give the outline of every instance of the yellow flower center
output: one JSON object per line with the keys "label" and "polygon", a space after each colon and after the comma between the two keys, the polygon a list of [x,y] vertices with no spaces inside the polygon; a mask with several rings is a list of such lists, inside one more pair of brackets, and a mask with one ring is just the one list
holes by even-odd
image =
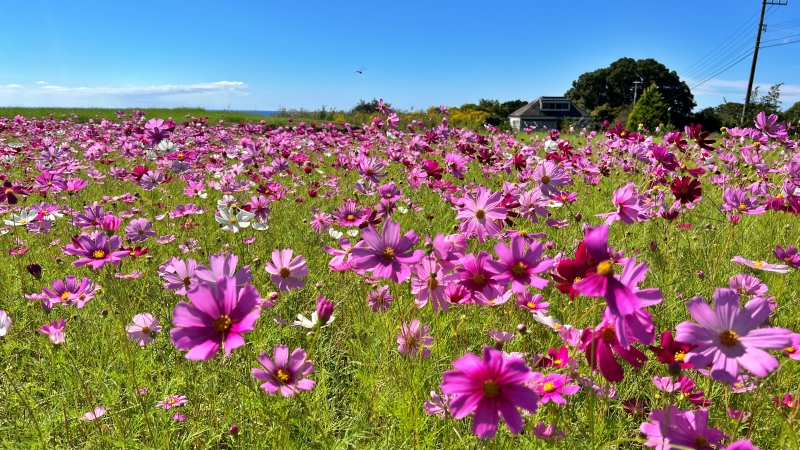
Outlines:
{"label": "yellow flower center", "polygon": [[738,337],[737,333],[731,330],[725,330],[720,334],[719,338],[721,343],[726,346],[730,347],[735,345],[738,341]]}
{"label": "yellow flower center", "polygon": [[609,277],[614,275],[614,267],[612,262],[607,260],[602,262],[598,264],[597,269],[597,273],[604,276]]}
{"label": "yellow flower center", "polygon": [[480,220],[485,218],[485,211],[478,209],[475,213],[475,217]]}
{"label": "yellow flower center", "polygon": [[573,281],[573,283],[577,283],[583,280],[582,279],[581,277],[575,277]]}
{"label": "yellow flower center", "polygon": [[704,437],[703,436],[699,436],[695,438],[695,444],[698,448],[702,449],[703,448],[709,448],[709,444],[708,440]]}
{"label": "yellow flower center", "polygon": [[61,298],[64,302],[65,301],[69,298],[70,294],[69,292],[64,292],[63,294],[62,292]]}
{"label": "yellow flower center", "polygon": [[754,264],[755,266],[760,268],[760,266],[761,268],[764,262],[762,261],[755,261]]}
{"label": "yellow flower center", "polygon": [[280,269],[279,274],[282,278],[286,278],[290,276],[291,273],[289,269],[285,267]]}
{"label": "yellow flower center", "polygon": [[105,252],[101,250],[97,250],[93,252],[93,258],[97,259],[101,259],[105,257]]}
{"label": "yellow flower center", "polygon": [[526,237],[528,234],[529,233],[525,230],[519,230],[518,234],[523,237]]}
{"label": "yellow flower center", "polygon": [[515,275],[519,276],[525,274],[527,271],[527,267],[522,261],[515,263],[511,268],[511,272]]}
{"label": "yellow flower center", "polygon": [[353,214],[350,214],[346,216],[347,220],[349,221],[353,221],[355,218]]}
{"label": "yellow flower center", "polygon": [[544,184],[548,184],[551,180],[549,176],[545,175],[541,177],[541,183]]}
{"label": "yellow flower center", "polygon": [[674,358],[677,362],[683,363],[685,359],[686,355],[686,353],[682,351],[679,351],[675,353]]}
{"label": "yellow flower center", "polygon": [[390,193],[386,193],[386,198],[391,198],[394,196]]}
{"label": "yellow flower center", "polygon": [[28,222],[24,219],[20,219],[19,222],[19,224],[23,225],[27,223]]}
{"label": "yellow flower center", "polygon": [[237,223],[238,221],[236,217],[231,217],[230,220],[231,223]]}
{"label": "yellow flower center", "polygon": [[747,207],[746,206],[745,204],[741,203],[740,203],[738,207],[739,210],[741,211],[745,211]]}
{"label": "yellow flower center", "polygon": [[485,282],[485,277],[483,274],[479,273],[480,274],[476,274],[473,278],[473,281],[478,284],[484,284]]}
{"label": "yellow flower center", "polygon": [[276,374],[280,381],[284,383],[288,382],[290,378],[290,375],[288,371],[284,369],[279,369]]}
{"label": "yellow flower center", "polygon": [[222,333],[227,332],[231,329],[232,325],[232,321],[230,317],[226,315],[222,315],[213,322],[213,327],[217,332]]}
{"label": "yellow flower center", "polygon": [[145,334],[150,334],[151,330],[149,327],[145,326],[146,327],[142,327],[141,332]]}
{"label": "yellow flower center", "polygon": [[553,382],[547,382],[543,387],[544,392],[549,393],[556,391],[556,388]]}
{"label": "yellow flower center", "polygon": [[785,347],[784,352],[785,352],[789,354],[793,354],[796,353],[797,349],[793,346],[791,346],[786,348]]}
{"label": "yellow flower center", "polygon": [[13,189],[9,188],[8,187],[5,191],[6,194],[9,194],[13,192]]}
{"label": "yellow flower center", "polygon": [[561,359],[557,359],[553,360],[553,362],[555,365],[561,365],[563,364],[563,360]]}
{"label": "yellow flower center", "polygon": [[388,248],[388,246],[383,252],[384,259],[385,258],[390,259],[395,257],[394,251],[392,248]]}
{"label": "yellow flower center", "polygon": [[484,382],[482,389],[484,394],[484,395],[490,398],[496,397],[499,393],[499,385],[493,380],[488,380]]}
{"label": "yellow flower center", "polygon": [[529,308],[532,309],[536,309],[538,305],[533,302],[529,302],[525,305]]}

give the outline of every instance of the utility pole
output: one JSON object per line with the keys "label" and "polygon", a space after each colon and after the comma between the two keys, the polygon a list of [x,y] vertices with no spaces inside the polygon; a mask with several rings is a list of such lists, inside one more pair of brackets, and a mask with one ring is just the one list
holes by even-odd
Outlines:
{"label": "utility pole", "polygon": [[634,107],[636,105],[637,97],[637,93],[639,85],[643,83],[640,81],[634,81],[634,98],[633,103]]}
{"label": "utility pole", "polygon": [[762,7],[754,52],[753,57],[747,91],[740,122],[740,126],[744,126],[745,117],[748,105],[749,105],[757,62],[761,36],[762,32],[765,28],[764,21],[765,10],[767,5],[780,6],[784,6],[788,4],[788,0],[762,0]]}

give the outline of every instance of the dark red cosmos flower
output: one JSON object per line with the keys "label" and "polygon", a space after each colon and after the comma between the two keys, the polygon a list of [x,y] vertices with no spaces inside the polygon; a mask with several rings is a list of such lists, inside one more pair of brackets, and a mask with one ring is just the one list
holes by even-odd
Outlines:
{"label": "dark red cosmos flower", "polygon": [[556,283],[555,287],[561,292],[567,294],[573,299],[581,293],[573,289],[573,284],[580,281],[587,276],[589,270],[589,266],[585,261],[578,259],[564,259],[558,263],[555,271],[551,272],[551,277]]}
{"label": "dark red cosmos flower", "polygon": [[125,247],[121,250],[127,251],[130,256],[133,257],[140,257],[146,255],[149,251],[148,247],[143,249],[140,245],[135,247]]}
{"label": "dark red cosmos flower", "polygon": [[691,138],[695,140],[701,149],[710,150],[714,150],[710,145],[717,141],[713,139],[706,139],[711,135],[711,131],[702,132],[702,124],[696,124],[692,123],[685,127],[685,131]]}
{"label": "dark red cosmos flower", "polygon": [[676,341],[674,339],[671,331],[665,331],[661,336],[661,347],[651,346],[647,347],[656,354],[657,360],[662,363],[668,365],[676,362],[680,365],[681,369],[686,369],[694,367],[689,363],[684,361],[685,356],[692,350],[698,346]]}
{"label": "dark red cosmos flower", "polygon": [[675,197],[683,204],[694,202],[702,193],[701,182],[691,177],[685,176],[677,178],[671,183],[670,187]]}
{"label": "dark red cosmos flower", "polygon": [[513,163],[514,167],[517,171],[521,171],[526,168],[527,164],[527,162],[524,155],[518,153],[514,156]]}
{"label": "dark red cosmos flower", "polygon": [[10,205],[14,205],[18,203],[18,197],[14,194],[24,194],[25,192],[24,188],[18,185],[13,185],[10,181],[5,181],[3,184],[2,190],[0,190],[0,203],[6,202]]}
{"label": "dark red cosmos flower", "polygon": [[421,168],[425,171],[429,178],[436,180],[441,180],[444,172],[444,169],[440,166],[438,162],[433,160],[425,160]]}

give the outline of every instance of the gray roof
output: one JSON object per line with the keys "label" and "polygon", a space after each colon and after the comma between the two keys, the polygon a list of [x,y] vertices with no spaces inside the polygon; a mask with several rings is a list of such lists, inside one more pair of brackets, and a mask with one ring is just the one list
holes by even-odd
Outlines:
{"label": "gray roof", "polygon": [[[509,117],[550,117],[554,118],[567,117],[589,117],[590,115],[574,104],[565,97],[543,96],[534,100],[526,105],[511,113]],[[546,111],[542,111],[540,107],[540,101],[569,101],[570,105],[570,110]]]}

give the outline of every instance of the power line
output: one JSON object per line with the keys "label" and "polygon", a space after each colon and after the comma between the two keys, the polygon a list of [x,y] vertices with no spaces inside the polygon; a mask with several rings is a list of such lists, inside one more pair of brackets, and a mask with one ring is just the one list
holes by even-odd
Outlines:
{"label": "power line", "polygon": [[[790,35],[763,41],[761,42],[772,42],[781,40],[793,37],[800,36],[800,34],[792,34],[794,35]],[[762,46],[762,48],[765,48],[767,46]]]}
{"label": "power line", "polygon": [[705,60],[698,66],[691,70],[684,71],[682,75],[685,78],[695,78],[699,79],[703,78],[703,74],[713,70],[717,67],[724,64],[732,58],[730,57],[736,55],[743,49],[749,46],[748,41],[750,36],[748,32],[744,31],[734,40],[723,49],[717,53],[712,57]]}
{"label": "power line", "polygon": [[736,30],[732,34],[716,47],[710,51],[699,60],[683,71],[685,73],[689,72],[698,64],[705,61],[707,57],[715,52],[719,48],[723,46],[726,42],[732,38],[741,30],[746,26],[750,24],[750,22],[759,14],[756,13],[752,16],[743,24]]}
{"label": "power line", "polygon": [[793,40],[795,41],[790,41],[788,42],[763,46],[760,48],[766,48],[779,46],[791,44],[800,42],[800,40]]}

